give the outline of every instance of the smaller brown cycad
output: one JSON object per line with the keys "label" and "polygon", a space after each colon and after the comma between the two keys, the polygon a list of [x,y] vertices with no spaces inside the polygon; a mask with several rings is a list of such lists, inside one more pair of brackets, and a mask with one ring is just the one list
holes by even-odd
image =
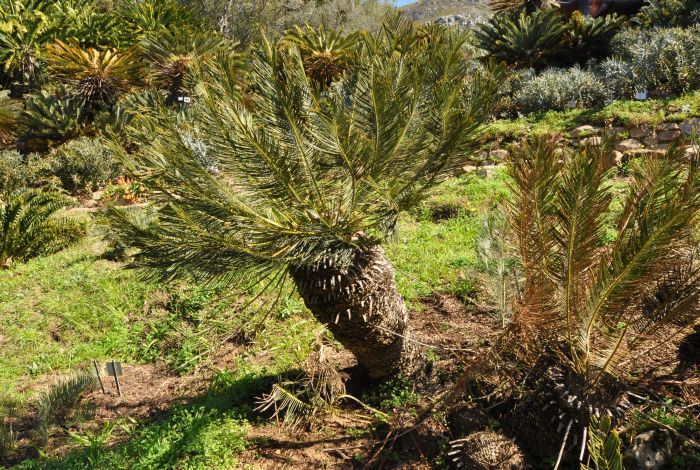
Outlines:
{"label": "smaller brown cycad", "polygon": [[534,352],[539,364],[550,364],[542,379],[547,402],[542,409],[560,417],[559,429],[575,430],[576,437],[587,426],[591,417],[603,414],[620,415],[627,406],[622,378],[631,371],[636,359],[680,334],[699,318],[700,267],[697,262],[697,245],[693,237],[697,230],[700,205],[697,160],[687,158],[679,147],[672,147],[663,157],[629,162],[630,180],[617,210],[613,204],[616,199],[609,164],[612,150],[607,144],[560,152],[554,139],[540,138],[526,143],[514,152],[509,167],[512,194],[508,212],[524,275],[523,291],[514,312],[514,322],[530,353]]}

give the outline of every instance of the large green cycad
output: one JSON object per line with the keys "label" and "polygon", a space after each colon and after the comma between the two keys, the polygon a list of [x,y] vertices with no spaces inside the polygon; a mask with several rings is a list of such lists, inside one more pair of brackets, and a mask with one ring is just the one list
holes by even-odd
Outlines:
{"label": "large green cycad", "polygon": [[[428,190],[463,164],[473,147],[477,129],[486,118],[497,83],[491,78],[467,75],[468,64],[462,52],[463,38],[447,33],[441,41],[419,42],[411,26],[401,23],[367,39],[358,54],[356,66],[342,79],[323,89],[305,73],[302,56],[296,48],[280,48],[266,41],[255,54],[250,75],[255,97],[245,105],[230,96],[227,79],[202,84],[192,127],[186,130],[166,119],[142,119],[134,136],[142,145],[130,164],[132,172],[151,192],[152,200],[160,205],[159,222],[149,230],[128,224],[128,219],[115,212],[118,223],[140,249],[137,262],[170,278],[193,272],[208,277],[248,283],[290,272],[307,304],[320,320],[338,325],[333,332],[379,377],[399,369],[404,342],[369,328],[375,319],[393,318],[385,327],[406,334],[405,308],[395,289],[393,273],[377,247],[395,232],[399,213],[415,205]],[[366,327],[364,344],[345,341],[350,331],[361,332]],[[358,350],[368,343],[377,347],[366,355]],[[369,287],[391,291],[379,298]],[[393,299],[383,312],[379,307],[389,298]],[[192,145],[193,134],[203,146]],[[372,356],[384,364],[369,364]],[[202,152],[211,163],[204,165]]]}

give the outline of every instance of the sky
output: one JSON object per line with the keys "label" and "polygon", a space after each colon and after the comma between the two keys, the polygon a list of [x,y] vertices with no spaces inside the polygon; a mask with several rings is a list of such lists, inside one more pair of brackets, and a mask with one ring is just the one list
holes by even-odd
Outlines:
{"label": "sky", "polygon": [[395,0],[395,1],[398,6],[403,6],[412,3],[413,3],[417,0]]}

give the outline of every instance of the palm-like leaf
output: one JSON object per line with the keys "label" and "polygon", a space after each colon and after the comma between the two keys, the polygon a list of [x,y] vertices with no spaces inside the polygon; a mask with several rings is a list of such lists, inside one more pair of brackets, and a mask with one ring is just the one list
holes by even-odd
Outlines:
{"label": "palm-like leaf", "polygon": [[308,266],[323,260],[345,263],[356,249],[378,245],[394,232],[398,214],[418,202],[429,189],[462,164],[473,145],[474,134],[487,113],[497,83],[477,76],[467,81],[467,64],[460,52],[464,38],[453,36],[444,44],[409,47],[403,54],[376,55],[371,48],[394,48],[393,38],[382,32],[357,56],[362,63],[354,72],[323,93],[307,78],[298,49],[283,51],[266,41],[254,57],[251,82],[257,84],[254,111],[220,93],[216,82],[203,90],[196,128],[209,153],[216,157],[217,176],[210,173],[183,137],[182,129],[158,119],[141,119],[133,136],[142,146],[130,168],[162,206],[159,229],[144,230],[119,220],[141,251],[139,263],[171,276],[194,270],[211,277],[241,276],[248,281],[272,274],[289,266]]}
{"label": "palm-like leaf", "polygon": [[55,32],[55,24],[46,12],[48,7],[44,0],[14,0],[0,8],[0,56],[3,72],[6,76],[6,81],[16,82],[23,86],[35,86],[38,80],[40,72],[40,65],[41,47],[52,39]]}
{"label": "palm-like leaf", "polygon": [[44,92],[30,97],[26,102],[26,107],[19,117],[19,122],[23,131],[19,138],[19,144],[29,151],[45,150],[50,147],[78,136],[88,130],[82,118],[80,105],[76,100],[68,99],[65,93],[59,93],[63,96],[57,96]]}
{"label": "palm-like leaf", "polygon": [[593,419],[589,426],[589,433],[588,450],[590,458],[593,462],[593,466],[585,465],[582,464],[582,470],[621,470],[624,468],[622,459],[621,442],[618,432],[613,428],[611,420],[609,416],[603,416],[598,419]]}
{"label": "palm-like leaf", "polygon": [[132,54],[111,49],[97,50],[92,48],[83,49],[73,44],[68,44],[58,41],[49,47],[49,69],[56,78],[74,86],[78,97],[90,111],[101,105],[111,106],[119,94],[127,90],[131,82],[138,78],[138,67],[135,66]]}
{"label": "palm-like leaf", "polygon": [[358,33],[344,35],[332,30],[326,30],[322,25],[317,30],[308,26],[303,29],[296,25],[292,30],[287,32],[283,42],[295,45],[299,48],[307,75],[317,83],[327,86],[343,76],[353,64],[355,53],[355,47],[360,38]]}
{"label": "palm-like leaf", "polygon": [[195,75],[194,71],[202,62],[227,53],[234,57],[234,49],[236,45],[222,37],[210,32],[195,32],[181,31],[176,33],[163,30],[147,36],[142,43],[143,56],[149,68],[152,81],[158,88],[168,91],[168,102],[176,100],[185,90]]}
{"label": "palm-like leaf", "polygon": [[611,191],[606,176],[607,147],[585,148],[567,156],[556,155],[547,143],[541,141],[524,147],[521,160],[512,161],[510,168],[514,183],[510,214],[527,279],[518,320],[532,332],[537,325],[538,331],[554,339],[561,360],[592,388],[606,374],[619,373],[618,366],[628,365],[630,358],[654,344],[652,331],[660,342],[700,314],[696,302],[700,276],[689,244],[691,234],[696,226],[700,201],[697,195],[697,165],[684,163],[679,150],[671,149],[665,158],[633,164],[633,179],[624,208],[618,219],[616,241],[604,249],[603,230],[611,199]]}
{"label": "palm-like leaf", "polygon": [[528,14],[525,10],[497,14],[476,30],[475,35],[478,46],[487,51],[489,57],[515,66],[542,67],[548,64],[551,59],[561,52],[567,27],[560,14],[555,9],[544,9]]}
{"label": "palm-like leaf", "polygon": [[53,217],[55,213],[69,204],[69,200],[60,194],[43,192],[36,190],[26,190],[10,196],[6,201],[0,201],[0,267],[8,267],[14,262],[22,262],[34,257],[59,251],[78,240],[85,232],[84,224],[69,219]]}

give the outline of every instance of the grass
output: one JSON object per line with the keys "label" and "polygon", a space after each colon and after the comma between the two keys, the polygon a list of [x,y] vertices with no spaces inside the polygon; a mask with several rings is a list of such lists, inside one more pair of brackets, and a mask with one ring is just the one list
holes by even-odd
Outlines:
{"label": "grass", "polygon": [[55,255],[36,259],[10,270],[0,271],[0,325],[2,333],[0,340],[3,352],[0,356],[0,397],[7,399],[28,399],[32,385],[42,378],[69,370],[94,358],[101,359],[111,357],[129,359],[126,348],[130,336],[129,317],[142,309],[144,296],[152,287],[137,280],[133,272],[122,270],[120,265],[99,258],[104,246],[96,236],[91,236],[77,245]]}
{"label": "grass", "polygon": [[700,116],[700,90],[677,98],[640,101],[615,101],[608,105],[599,109],[573,109],[565,111],[553,111],[532,114],[513,120],[498,120],[488,125],[485,130],[485,138],[490,139],[514,140],[532,135],[538,135],[552,133],[564,133],[584,124],[626,126],[654,125],[663,122],[678,122],[695,117]]}
{"label": "grass", "polygon": [[[506,194],[505,175],[503,170],[498,170],[493,178],[488,179],[472,174],[450,180],[443,184],[435,194],[413,213],[405,215],[401,221],[396,242],[387,246],[387,254],[395,265],[399,290],[412,308],[417,308],[416,300],[436,292],[450,292],[462,295],[472,289],[469,274],[476,261],[475,242],[483,221],[483,214],[494,207]],[[433,220],[435,213],[441,214],[445,212],[451,213],[452,217],[442,220]],[[455,209],[445,211],[446,207]]]}
{"label": "grass", "polygon": [[[59,376],[88,365],[92,359],[114,358],[126,362],[164,361],[175,372],[185,372],[212,355],[222,340],[242,324],[248,344],[227,370],[219,371],[206,394],[176,407],[157,419],[134,422],[119,420],[107,422],[100,430],[78,423],[53,431],[51,445],[63,442],[61,456],[46,447],[46,458],[25,461],[17,468],[77,469],[218,468],[239,468],[238,454],[246,448],[248,431],[258,417],[252,412],[257,398],[268,391],[277,380],[298,370],[316,344],[315,333],[320,327],[295,294],[283,299],[272,312],[258,303],[242,314],[239,308],[252,293],[225,292],[185,283],[167,286],[143,282],[135,272],[123,269],[122,264],[101,258],[107,247],[93,226],[89,237],[71,248],[0,273],[0,291],[9,293],[0,299],[0,319],[3,353],[0,359],[0,396],[10,402],[24,402],[24,408],[34,405],[35,397]],[[438,291],[457,292],[469,288],[469,270],[475,260],[473,247],[484,213],[506,194],[504,173],[500,171],[491,179],[468,175],[445,182],[420,208],[403,216],[396,240],[385,248],[396,268],[399,289],[414,308],[418,299]],[[392,384],[377,403],[389,409],[416,398],[403,384]],[[63,456],[67,446],[72,450]]]}

